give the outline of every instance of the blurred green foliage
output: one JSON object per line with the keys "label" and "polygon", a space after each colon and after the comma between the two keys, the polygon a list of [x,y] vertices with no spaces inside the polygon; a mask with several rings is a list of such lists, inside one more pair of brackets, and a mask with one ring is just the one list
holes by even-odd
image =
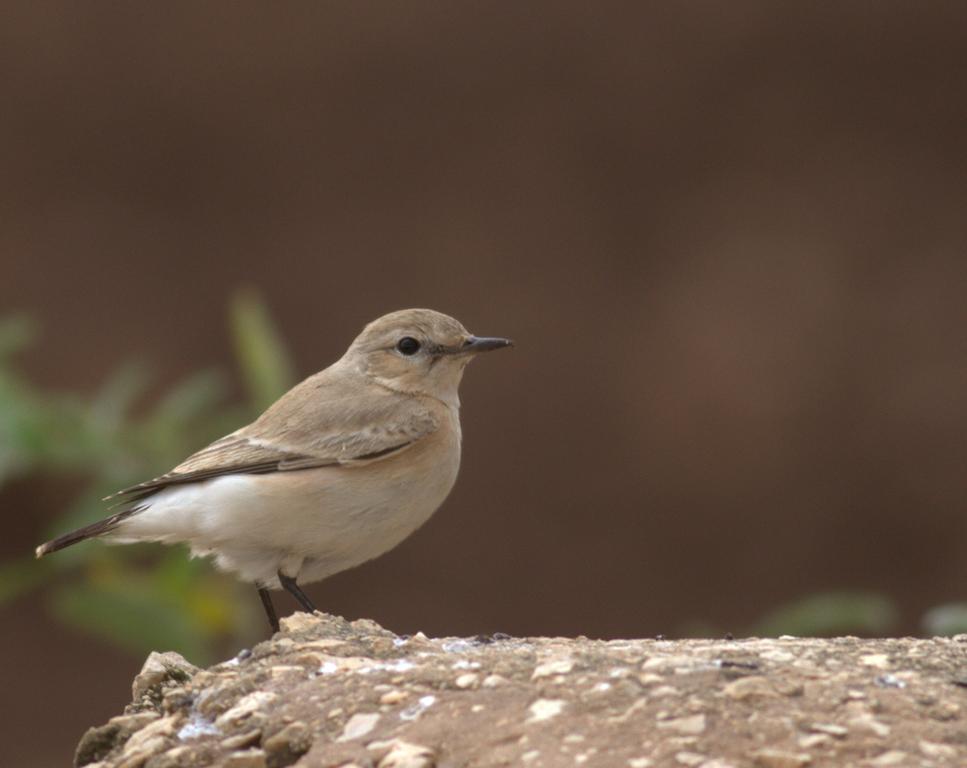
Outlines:
{"label": "blurred green foliage", "polygon": [[[211,369],[192,374],[158,397],[147,397],[153,379],[145,365],[127,362],[112,374],[93,396],[43,391],[30,384],[16,366],[16,354],[34,340],[36,328],[28,318],[14,317],[0,321],[0,490],[12,479],[25,476],[81,483],[79,493],[41,536],[49,538],[108,515],[103,496],[166,471],[203,445],[247,422],[294,383],[291,361],[263,303],[251,292],[238,293],[231,305],[229,322],[242,378],[248,387],[248,402],[240,405],[228,402],[226,377]],[[210,663],[219,652],[259,636],[262,619],[251,588],[215,571],[205,560],[190,559],[184,549],[152,546],[111,547],[85,543],[37,561],[30,555],[0,564],[0,605],[42,586],[52,614],[59,620],[140,654],[158,648],[177,650],[198,663]]]}
{"label": "blurred green foliage", "polygon": [[881,636],[890,634],[898,623],[899,613],[893,601],[886,597],[875,593],[843,591],[812,595],[797,601],[779,607],[759,620],[753,630],[753,634],[764,636],[775,636],[785,634],[799,636],[831,636],[848,635]]}
{"label": "blurred green foliage", "polygon": [[[900,610],[892,598],[877,592],[841,590],[813,594],[791,601],[769,611],[750,626],[733,633],[742,636],[774,637],[784,635],[803,637],[830,637],[841,636],[882,637],[895,635],[900,627]],[[967,633],[967,603],[952,603],[931,608],[920,619],[920,629],[924,636],[949,636]],[[714,637],[726,634],[722,628],[701,620],[695,620],[680,628],[680,635],[686,637]]]}

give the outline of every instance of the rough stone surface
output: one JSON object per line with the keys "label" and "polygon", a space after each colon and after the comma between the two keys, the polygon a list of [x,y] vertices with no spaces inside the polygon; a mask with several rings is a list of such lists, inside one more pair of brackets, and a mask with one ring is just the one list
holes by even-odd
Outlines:
{"label": "rough stone surface", "polygon": [[84,734],[74,764],[111,768],[178,768],[182,766],[420,768],[470,766],[627,766],[631,768],[789,768],[836,766],[967,766],[967,636],[945,639],[840,639],[648,640],[595,641],[586,639],[485,637],[429,639],[422,635],[401,638],[369,621],[348,622],[332,616],[295,614],[275,637],[207,671],[196,669],[175,654],[152,654],[134,683],[134,700],[124,713]]}

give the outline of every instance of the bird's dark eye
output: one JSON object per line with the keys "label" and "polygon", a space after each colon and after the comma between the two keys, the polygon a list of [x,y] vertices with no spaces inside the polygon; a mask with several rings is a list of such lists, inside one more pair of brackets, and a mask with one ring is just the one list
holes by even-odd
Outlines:
{"label": "bird's dark eye", "polygon": [[396,346],[397,350],[403,355],[410,356],[420,351],[421,345],[418,340],[411,337],[405,337],[400,339]]}

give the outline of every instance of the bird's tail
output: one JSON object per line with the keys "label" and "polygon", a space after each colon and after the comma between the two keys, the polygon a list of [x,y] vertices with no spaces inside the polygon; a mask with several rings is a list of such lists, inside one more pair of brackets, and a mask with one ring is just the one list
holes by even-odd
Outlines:
{"label": "bird's tail", "polygon": [[35,556],[39,558],[70,546],[84,540],[100,536],[113,530],[122,521],[141,509],[136,507],[119,512],[109,517],[93,523],[58,537],[35,548]]}

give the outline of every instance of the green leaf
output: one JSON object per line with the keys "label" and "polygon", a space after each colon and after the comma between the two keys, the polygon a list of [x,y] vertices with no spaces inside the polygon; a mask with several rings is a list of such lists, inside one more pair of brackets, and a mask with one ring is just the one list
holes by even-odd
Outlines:
{"label": "green leaf", "polygon": [[831,636],[851,634],[872,635],[885,635],[897,624],[898,612],[892,600],[876,593],[856,592],[833,592],[814,595],[781,607],[772,612],[759,621],[754,632],[761,636],[776,636],[784,634],[800,636]]}
{"label": "green leaf", "polygon": [[967,603],[952,603],[934,607],[925,614],[922,621],[922,625],[926,634],[930,636],[950,636],[967,633]]}
{"label": "green leaf", "polygon": [[241,372],[253,406],[259,411],[263,410],[292,386],[295,380],[293,367],[285,346],[271,319],[266,306],[253,291],[240,291],[233,297],[230,318],[237,358],[241,368]]}

